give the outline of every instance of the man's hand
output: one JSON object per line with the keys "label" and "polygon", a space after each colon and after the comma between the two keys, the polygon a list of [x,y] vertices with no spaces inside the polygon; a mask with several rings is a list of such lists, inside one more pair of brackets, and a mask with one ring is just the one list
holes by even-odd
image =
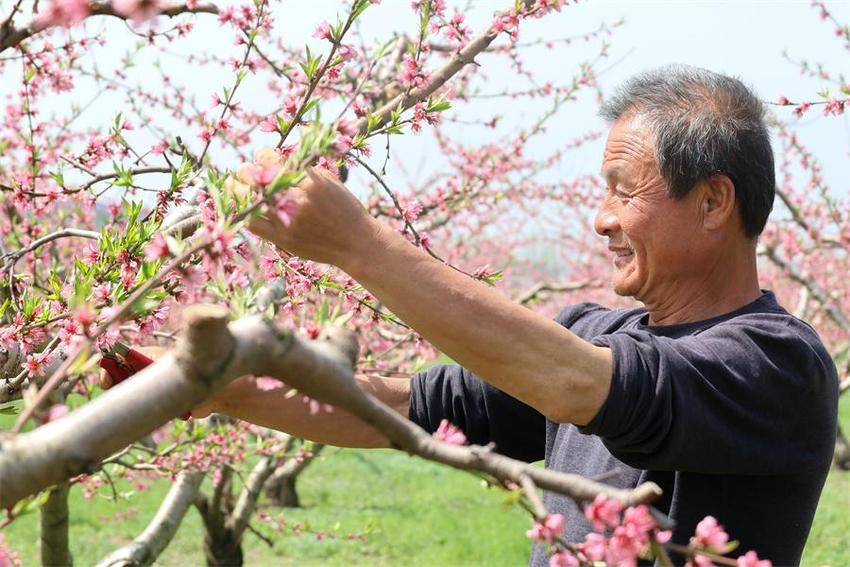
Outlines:
{"label": "man's hand", "polygon": [[288,224],[270,207],[264,215],[251,221],[248,226],[251,231],[281,248],[302,258],[335,265],[341,267],[369,250],[374,242],[378,231],[378,224],[366,211],[362,205],[344,185],[330,173],[317,167],[306,170],[306,179],[300,184],[287,190],[294,203],[294,211]]}

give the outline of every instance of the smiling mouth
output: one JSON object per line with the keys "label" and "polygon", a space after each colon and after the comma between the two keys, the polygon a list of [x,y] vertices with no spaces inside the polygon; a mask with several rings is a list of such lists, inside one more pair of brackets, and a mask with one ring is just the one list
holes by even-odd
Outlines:
{"label": "smiling mouth", "polygon": [[632,259],[634,255],[634,251],[631,249],[618,249],[614,250],[615,256],[614,254],[613,262],[616,266],[620,266],[627,263]]}

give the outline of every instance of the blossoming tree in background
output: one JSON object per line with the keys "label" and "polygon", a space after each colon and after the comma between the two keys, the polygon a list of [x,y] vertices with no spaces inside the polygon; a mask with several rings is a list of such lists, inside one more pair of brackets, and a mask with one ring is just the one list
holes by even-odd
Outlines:
{"label": "blossoming tree in background", "polygon": [[[3,192],[0,396],[17,421],[0,439],[0,501],[9,523],[39,500],[42,520],[42,563],[69,564],[67,492],[76,483],[88,494],[109,493],[118,473],[143,485],[163,476],[175,482],[157,515],[133,543],[104,558],[103,564],[150,564],[164,548],[193,504],[204,518],[208,564],[241,564],[243,533],[271,519],[255,512],[259,495],[270,480],[296,474],[316,449],[252,425],[218,418],[170,422],[229,380],[252,373],[262,389],[288,388],[316,413],[342,407],[381,429],[399,448],[453,466],[483,473],[495,484],[514,491],[535,522],[528,535],[551,546],[553,565],[634,564],[638,556],[690,555],[697,564],[764,565],[752,551],[735,560],[719,556],[732,550],[720,518],[703,520],[688,547],[670,543],[666,521],[647,507],[659,493],[652,484],[628,491],[516,463],[485,448],[466,446],[463,432],[445,422],[432,438],[352,386],[351,372],[406,376],[437,356],[433,349],[343,272],[271,249],[244,229],[247,221],[265,209],[286,218],[294,211],[286,189],[298,183],[309,164],[349,178],[370,212],[398,229],[415,245],[486,285],[497,285],[519,301],[549,311],[568,300],[606,299],[607,266],[589,228],[599,183],[589,178],[555,179],[550,172],[599,132],[580,133],[543,156],[529,156],[527,144],[546,131],[547,121],[584,93],[597,97],[596,72],[617,23],[563,37],[522,43],[524,21],[569,9],[563,0],[511,1],[481,29],[473,29],[462,11],[438,0],[412,2],[413,33],[388,33],[372,46],[358,32],[374,1],[353,0],[338,17],[317,23],[310,47],[286,44],[281,7],[267,0],[225,3],[146,0],[6,2],[0,31],[0,65],[8,81],[0,188]],[[815,183],[816,195],[794,185],[790,166],[783,188],[789,217],[774,224],[764,239],[764,254],[776,264],[772,284],[786,297],[803,289],[800,309],[821,325],[839,357],[846,332],[847,287],[839,278],[849,237],[845,211],[828,189]],[[495,114],[474,124],[494,133],[494,141],[478,145],[463,141],[448,128],[490,97],[547,102],[541,115],[499,130],[506,117]],[[96,363],[119,343],[160,345],[172,352],[115,390],[99,395]],[[565,49],[575,40],[597,43],[597,54],[558,84],[538,84],[526,69],[526,49]],[[396,140],[426,132],[434,137],[442,162],[400,187],[387,183],[388,172],[406,167],[390,157]],[[577,546],[562,541],[563,518],[545,511],[536,489],[557,490],[582,502],[597,531]],[[231,44],[207,51],[182,50],[203,18],[214,19]],[[508,93],[486,92],[487,64],[508,64],[519,80]],[[554,241],[565,252],[559,269],[514,251]],[[785,125],[786,159],[798,159],[818,179],[816,163]],[[100,59],[126,36],[136,39],[107,70]],[[193,88],[200,77],[216,77],[211,92]],[[0,539],[0,565],[17,561]],[[843,100],[826,97],[830,113],[843,111]],[[213,480],[209,495],[200,488],[206,474]],[[99,106],[108,97],[121,102],[109,109]],[[356,343],[337,329],[356,330]]]}
{"label": "blossoming tree in background", "polygon": [[[796,305],[795,314],[809,322],[817,329],[830,349],[839,371],[841,395],[850,390],[850,289],[846,276],[850,268],[848,254],[850,247],[850,204],[848,188],[831,186],[824,178],[820,160],[808,149],[805,135],[795,128],[797,121],[816,112],[831,120],[841,120],[850,106],[850,80],[844,69],[830,69],[819,63],[811,63],[806,59],[795,59],[789,52],[785,57],[800,70],[800,74],[819,87],[810,99],[794,101],[780,95],[775,102],[778,166],[777,209],[760,243],[760,252],[766,260],[764,272],[771,286],[779,289],[786,305]],[[835,38],[837,49],[850,53],[850,24],[839,20],[824,1],[813,1],[813,8]],[[839,423],[835,463],[841,469],[850,470],[850,444]]]}

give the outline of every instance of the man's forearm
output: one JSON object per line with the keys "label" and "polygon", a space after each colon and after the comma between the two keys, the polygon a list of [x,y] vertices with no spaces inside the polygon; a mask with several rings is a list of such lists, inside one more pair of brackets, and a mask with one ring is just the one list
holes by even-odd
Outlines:
{"label": "man's forearm", "polygon": [[365,287],[393,312],[443,352],[493,385],[534,407],[553,420],[585,424],[593,418],[607,396],[613,365],[611,350],[587,343],[550,319],[515,303],[495,290],[452,269],[413,246],[394,231],[375,222],[373,238],[364,240],[362,247],[343,260],[341,267]]}
{"label": "man's forearm", "polygon": [[[335,408],[330,412],[325,411],[324,406],[317,412],[306,403],[301,395],[292,395],[291,390],[285,387],[268,390],[259,388],[254,380],[248,377],[242,377],[232,382],[204,404],[194,409],[192,413],[194,417],[204,417],[212,411],[325,444],[347,447],[369,448],[390,447],[389,442],[385,436],[358,418],[342,410]],[[410,392],[408,379],[386,378],[358,376],[357,380],[361,388],[375,396],[404,416],[408,417]]]}

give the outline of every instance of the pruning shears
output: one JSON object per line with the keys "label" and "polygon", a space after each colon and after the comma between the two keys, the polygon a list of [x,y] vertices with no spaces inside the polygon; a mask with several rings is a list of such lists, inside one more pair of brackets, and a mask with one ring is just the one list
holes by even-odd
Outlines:
{"label": "pruning shears", "polygon": [[101,349],[102,358],[98,364],[111,376],[114,385],[122,382],[134,374],[153,363],[153,359],[150,358],[121,341],[116,341],[114,345],[109,349]]}
{"label": "pruning shears", "polygon": [[[119,340],[109,349],[101,349],[101,359],[98,365],[108,373],[112,380],[114,385],[121,383],[146,367],[152,364],[155,361],[123,342]],[[188,412],[182,416],[183,421],[191,418],[191,413]]]}

